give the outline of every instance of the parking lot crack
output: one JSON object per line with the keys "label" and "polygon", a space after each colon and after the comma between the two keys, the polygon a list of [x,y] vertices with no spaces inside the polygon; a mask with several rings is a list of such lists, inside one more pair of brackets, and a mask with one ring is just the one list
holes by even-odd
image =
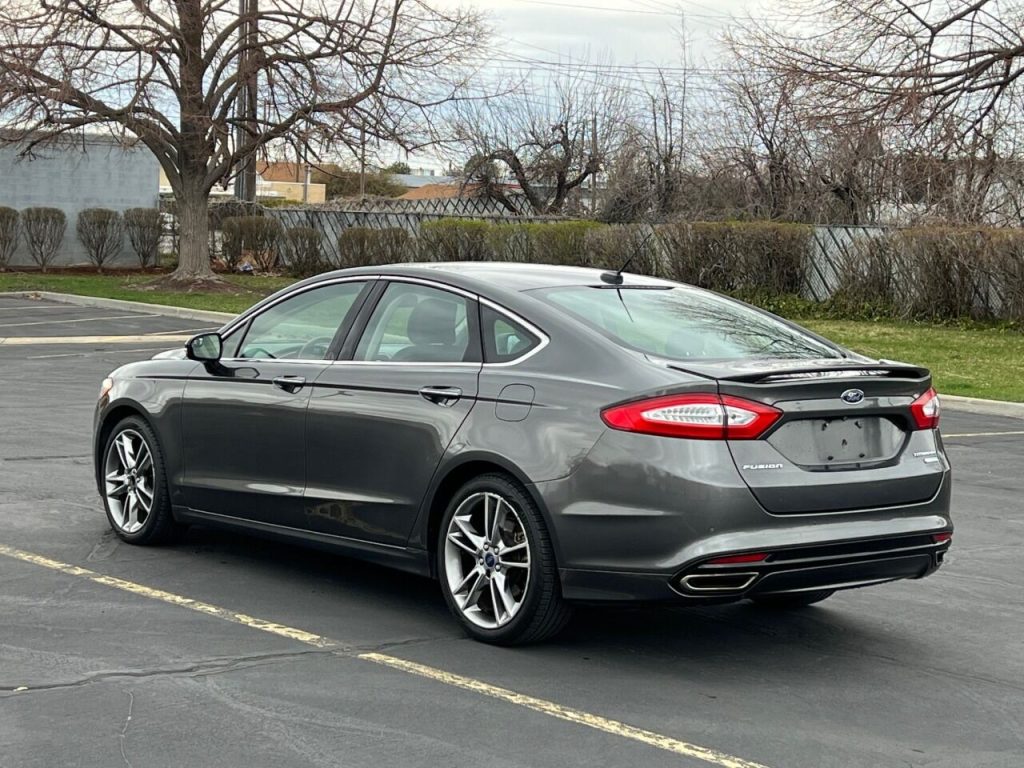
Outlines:
{"label": "parking lot crack", "polygon": [[400,648],[438,641],[459,640],[464,640],[468,638],[456,637],[449,635],[439,635],[437,636],[431,636],[412,638],[403,640],[386,642],[374,645],[360,646],[356,648],[357,652],[384,652]]}
{"label": "parking lot crack", "polygon": [[132,765],[127,756],[125,746],[125,742],[128,729],[132,720],[134,701],[134,693],[130,689],[127,693],[129,698],[128,707],[128,712],[121,731],[119,740],[120,746],[120,753],[127,767],[132,768]]}
{"label": "parking lot crack", "polygon": [[198,676],[224,673],[250,667],[295,660],[303,657],[332,654],[337,649],[308,649],[310,650],[257,654],[227,658],[206,659],[179,666],[169,666],[140,669],[106,670],[97,672],[75,680],[47,683],[31,686],[22,684],[14,685],[0,685],[0,695],[7,694],[22,696],[30,693],[73,688],[125,678],[136,679],[181,676]]}

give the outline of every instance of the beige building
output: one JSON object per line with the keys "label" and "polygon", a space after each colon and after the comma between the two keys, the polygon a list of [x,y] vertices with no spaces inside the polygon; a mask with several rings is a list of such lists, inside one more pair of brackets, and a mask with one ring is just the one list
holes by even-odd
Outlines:
{"label": "beige building", "polygon": [[[300,180],[279,179],[281,174],[271,172],[273,166],[294,164],[273,164],[269,167],[260,162],[257,166],[257,176],[256,191],[257,199],[275,199],[314,204],[324,203],[326,199],[326,185],[311,183],[307,184]],[[160,194],[171,194],[172,192],[167,176],[161,167],[159,174]],[[211,197],[233,197],[233,190],[217,186],[211,192]],[[274,177],[269,179],[265,176]]]}

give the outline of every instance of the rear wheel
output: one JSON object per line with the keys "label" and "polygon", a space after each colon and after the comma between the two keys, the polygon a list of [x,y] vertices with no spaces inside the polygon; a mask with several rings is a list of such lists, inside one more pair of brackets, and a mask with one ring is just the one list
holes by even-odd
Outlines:
{"label": "rear wheel", "polygon": [[834,594],[834,590],[820,590],[815,591],[785,594],[756,596],[750,599],[757,605],[772,609],[783,610],[799,609],[822,601]]}
{"label": "rear wheel", "polygon": [[102,466],[103,476],[103,497],[109,523],[118,536],[129,543],[144,545],[162,543],[172,540],[183,528],[173,520],[167,486],[163,456],[154,433],[144,420],[135,416],[125,418],[116,425],[107,440]]}
{"label": "rear wheel", "polygon": [[487,474],[467,483],[452,499],[442,521],[437,549],[439,573],[443,592],[450,609],[468,633],[476,639],[494,644],[513,645],[540,641],[554,635],[568,623],[570,609],[561,598],[553,549],[541,515],[532,499],[518,484],[499,474]]}

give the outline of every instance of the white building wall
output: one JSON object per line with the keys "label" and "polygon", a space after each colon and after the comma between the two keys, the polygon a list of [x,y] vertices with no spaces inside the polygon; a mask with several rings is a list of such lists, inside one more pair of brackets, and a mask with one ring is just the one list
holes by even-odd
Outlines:
{"label": "white building wall", "polygon": [[[154,155],[143,146],[127,148],[106,137],[81,137],[35,150],[32,158],[20,158],[18,145],[0,144],[0,205],[21,210],[29,207],[46,206],[62,209],[68,220],[62,246],[53,265],[89,264],[87,254],[76,236],[77,213],[86,208],[99,207],[121,211],[134,207],[156,207],[159,202],[159,165]],[[33,264],[23,235],[12,265],[28,265]],[[127,266],[136,263],[126,240],[121,256],[115,263]]]}

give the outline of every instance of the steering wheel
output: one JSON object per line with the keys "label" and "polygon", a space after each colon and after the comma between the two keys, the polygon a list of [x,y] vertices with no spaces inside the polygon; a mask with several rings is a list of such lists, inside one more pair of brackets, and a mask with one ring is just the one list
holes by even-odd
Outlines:
{"label": "steering wheel", "polygon": [[313,356],[319,359],[324,358],[334,338],[325,336],[315,338],[303,344],[296,356],[299,359],[308,359]]}

